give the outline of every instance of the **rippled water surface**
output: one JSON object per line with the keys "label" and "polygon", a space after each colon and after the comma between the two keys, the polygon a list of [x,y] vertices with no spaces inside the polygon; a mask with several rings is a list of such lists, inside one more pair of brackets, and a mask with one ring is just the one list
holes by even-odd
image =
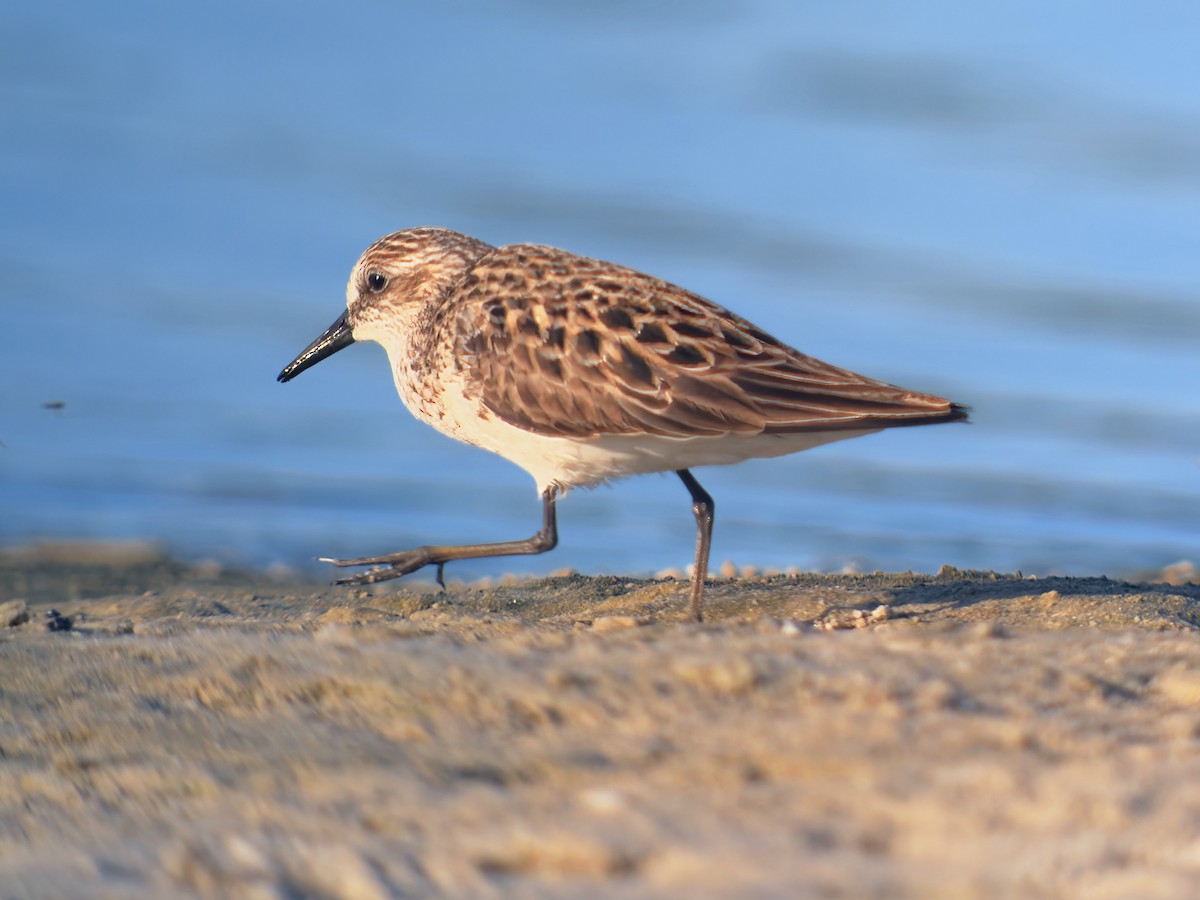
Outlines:
{"label": "rippled water surface", "polygon": [[[383,552],[422,542],[515,539],[536,529],[539,506],[529,477],[503,460],[447,440],[411,419],[394,395],[381,349],[357,345],[284,387],[273,376],[340,312],[348,268],[371,239],[402,226],[440,223],[497,243],[541,241],[648,270],[731,307],[804,351],[855,370],[973,405],[974,424],[888,432],[786,458],[696,472],[718,502],[714,560],[777,567],[936,569],[939,565],[1118,574],[1200,556],[1200,69],[1195,64],[1196,7],[1164,4],[1152,18],[1133,5],[896,3],[345,4],[319,12],[274,3],[97,5],[67,0],[0,10],[0,335],[0,542],[82,537],[158,539],[184,557],[305,566],[314,555]],[[560,509],[560,548],[544,558],[459,564],[461,576],[560,569],[643,572],[689,563],[693,526],[686,492],[674,477],[647,477],[569,496]]]}

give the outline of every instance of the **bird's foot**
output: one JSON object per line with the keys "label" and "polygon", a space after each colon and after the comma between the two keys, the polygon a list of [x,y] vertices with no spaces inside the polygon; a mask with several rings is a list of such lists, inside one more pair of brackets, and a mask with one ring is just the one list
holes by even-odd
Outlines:
{"label": "bird's foot", "polygon": [[383,556],[349,559],[321,558],[320,561],[339,567],[366,566],[375,566],[367,570],[336,580],[337,585],[367,585],[402,577],[428,565],[438,565],[438,583],[442,583],[442,570],[445,561],[437,557],[429,547],[420,547],[410,550]]}

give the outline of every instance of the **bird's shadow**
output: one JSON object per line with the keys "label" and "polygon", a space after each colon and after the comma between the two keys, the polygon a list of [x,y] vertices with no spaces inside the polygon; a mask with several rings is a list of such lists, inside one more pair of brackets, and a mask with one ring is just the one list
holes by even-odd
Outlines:
{"label": "bird's shadow", "polygon": [[860,627],[898,620],[948,624],[992,621],[1014,627],[1051,628],[1078,626],[1157,628],[1200,628],[1200,584],[1135,583],[1101,577],[1052,576],[1036,578],[982,571],[964,571],[946,568],[934,576],[909,573],[878,573],[862,575],[804,574],[755,580],[732,579],[711,585],[705,600],[710,619],[766,615],[829,627]]}
{"label": "bird's shadow", "polygon": [[1130,582],[1099,576],[1077,577],[1068,576],[1030,577],[982,572],[951,571],[915,584],[897,585],[885,591],[895,617],[916,616],[978,621],[1002,619],[1013,623],[1042,624],[1058,627],[1084,625],[1200,628],[1200,584],[1175,585],[1159,582]]}

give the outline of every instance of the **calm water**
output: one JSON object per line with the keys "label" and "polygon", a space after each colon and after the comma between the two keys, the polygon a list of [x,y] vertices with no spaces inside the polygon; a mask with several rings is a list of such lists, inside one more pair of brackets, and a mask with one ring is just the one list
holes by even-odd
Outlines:
{"label": "calm water", "polygon": [[[537,527],[538,503],[527,475],[499,458],[451,442],[412,420],[394,395],[381,349],[357,345],[284,387],[273,376],[340,312],[348,269],[367,242],[398,227],[440,223],[498,243],[539,241],[640,267],[726,304],[807,352],[865,373],[973,405],[975,424],[889,432],[783,459],[697,472],[718,502],[714,563],[935,570],[939,565],[1114,574],[1200,556],[1200,67],[1194,65],[1200,6],[1083,3],[1019,4],[758,2],[345,4],[320,13],[282,4],[98,4],[68,1],[4,6],[0,18],[0,544],[41,538],[157,538],[183,557],[306,566],[313,555],[382,552],[421,542],[522,538]],[[569,497],[560,510],[561,547],[543,558],[457,565],[458,576],[557,569],[645,572],[689,562],[693,529],[686,492],[673,477],[649,477]]]}

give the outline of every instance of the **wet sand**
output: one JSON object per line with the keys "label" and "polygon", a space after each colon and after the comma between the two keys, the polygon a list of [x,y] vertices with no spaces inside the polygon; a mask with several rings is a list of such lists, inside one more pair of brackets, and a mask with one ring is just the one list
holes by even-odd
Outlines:
{"label": "wet sand", "polygon": [[179,565],[142,546],[13,549],[0,555],[0,896],[491,896],[1004,896],[1177,897],[1193,893],[1200,872],[1200,586],[968,572],[743,578],[711,583],[704,625],[683,623],[684,582],[566,576],[490,588],[396,582],[362,590]]}

